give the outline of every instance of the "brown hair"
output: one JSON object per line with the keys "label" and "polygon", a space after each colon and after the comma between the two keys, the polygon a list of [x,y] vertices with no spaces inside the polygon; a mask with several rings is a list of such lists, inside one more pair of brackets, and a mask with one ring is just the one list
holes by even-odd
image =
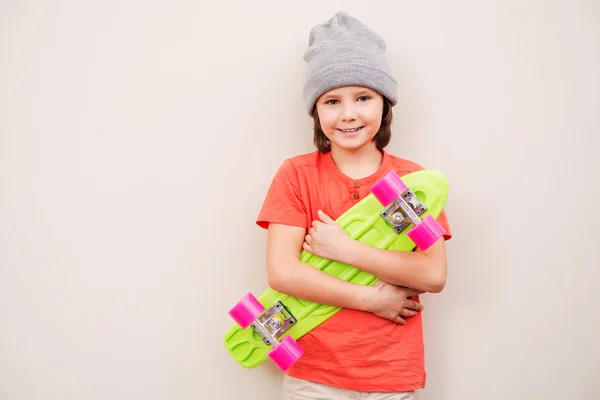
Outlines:
{"label": "brown hair", "polygon": [[[377,149],[381,150],[389,144],[391,137],[391,126],[393,114],[391,102],[386,97],[382,97],[384,102],[380,129],[373,138],[373,142],[375,142]],[[314,122],[314,137],[313,141],[315,145],[321,153],[328,153],[331,149],[330,143],[321,128],[321,126],[316,105],[313,109],[312,115]]]}

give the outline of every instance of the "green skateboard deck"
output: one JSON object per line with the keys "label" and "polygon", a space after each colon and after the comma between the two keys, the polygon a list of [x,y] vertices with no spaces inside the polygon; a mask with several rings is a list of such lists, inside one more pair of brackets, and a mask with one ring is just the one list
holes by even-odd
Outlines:
{"label": "green skateboard deck", "polygon": [[[365,198],[341,215],[336,221],[348,234],[351,238],[377,248],[399,251],[412,251],[416,248],[412,240],[406,235],[412,224],[405,228],[400,233],[396,233],[390,224],[380,214],[385,208],[372,193]],[[276,291],[268,287],[257,299],[268,310],[280,301],[296,321],[279,339],[280,340],[289,335],[294,339],[298,339],[337,313],[341,308],[298,299]],[[428,209],[418,217],[422,219],[429,215],[436,219],[442,211],[448,195],[449,186],[444,174],[434,170],[424,170],[411,173],[400,178]],[[231,356],[241,365],[247,368],[254,368],[268,359],[267,354],[273,347],[266,344],[257,332],[249,325],[245,330],[235,323],[224,335],[224,344]],[[301,251],[300,260],[340,279],[362,285],[373,285],[378,279],[370,274],[348,265],[316,256],[305,251]]]}

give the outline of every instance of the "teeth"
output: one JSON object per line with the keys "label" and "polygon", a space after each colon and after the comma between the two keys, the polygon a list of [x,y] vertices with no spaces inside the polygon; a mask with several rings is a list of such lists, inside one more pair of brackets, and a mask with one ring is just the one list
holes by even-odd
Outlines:
{"label": "teeth", "polygon": [[355,132],[361,129],[362,128],[354,128],[356,129],[350,129],[345,130],[343,129],[339,129],[343,132],[348,132],[346,133]]}

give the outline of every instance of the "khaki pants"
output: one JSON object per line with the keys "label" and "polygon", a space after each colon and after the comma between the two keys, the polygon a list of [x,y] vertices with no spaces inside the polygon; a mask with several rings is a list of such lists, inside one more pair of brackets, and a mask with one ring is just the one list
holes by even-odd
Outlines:
{"label": "khaki pants", "polygon": [[415,391],[397,393],[372,393],[360,392],[342,389],[322,384],[299,379],[285,375],[282,390],[282,400],[385,400],[415,400]]}

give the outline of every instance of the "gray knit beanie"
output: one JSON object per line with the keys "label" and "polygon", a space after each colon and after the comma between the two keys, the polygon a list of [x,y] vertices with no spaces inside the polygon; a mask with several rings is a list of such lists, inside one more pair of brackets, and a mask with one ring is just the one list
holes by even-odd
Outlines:
{"label": "gray knit beanie", "polygon": [[391,75],[389,68],[384,56],[386,45],[383,39],[358,20],[344,12],[339,11],[329,20],[312,28],[309,37],[309,46],[304,55],[304,59],[307,63],[307,80],[304,88],[303,95],[309,115],[312,115],[313,108],[316,101],[320,96],[330,90],[344,86],[364,86],[372,89],[389,99],[393,107],[397,101],[397,94],[396,81]]}

